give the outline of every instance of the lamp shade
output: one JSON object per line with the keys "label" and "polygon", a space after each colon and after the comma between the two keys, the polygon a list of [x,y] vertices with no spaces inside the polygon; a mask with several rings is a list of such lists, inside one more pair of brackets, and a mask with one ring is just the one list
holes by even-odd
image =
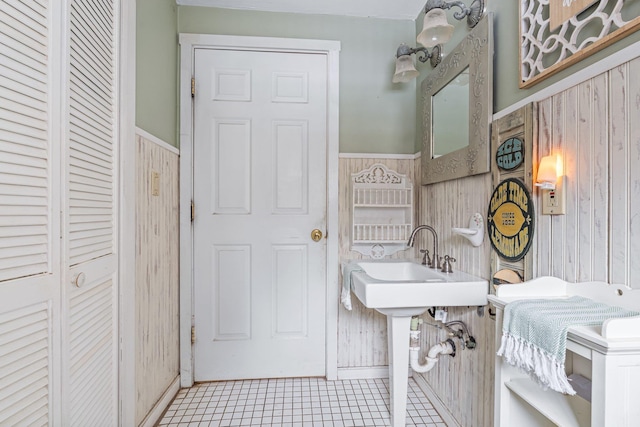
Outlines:
{"label": "lamp shade", "polygon": [[435,8],[430,10],[425,14],[423,22],[423,29],[417,37],[417,42],[428,48],[433,47],[439,44],[444,44],[451,39],[454,28],[451,24],[449,24],[444,10],[439,8]]}
{"label": "lamp shade", "polygon": [[539,165],[536,180],[536,186],[542,187],[544,189],[555,189],[555,185],[557,180],[558,174],[557,166],[558,162],[558,157],[554,155],[550,155],[542,158]]}
{"label": "lamp shade", "polygon": [[394,75],[392,81],[394,83],[404,83],[408,82],[417,77],[419,73],[416,69],[411,55],[403,55],[396,58],[396,67]]}

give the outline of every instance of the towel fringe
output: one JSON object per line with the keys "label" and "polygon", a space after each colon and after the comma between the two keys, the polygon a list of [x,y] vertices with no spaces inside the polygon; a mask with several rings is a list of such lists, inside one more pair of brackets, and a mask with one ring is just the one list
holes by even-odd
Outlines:
{"label": "towel fringe", "polygon": [[507,332],[503,332],[502,340],[497,355],[503,357],[507,363],[518,368],[529,375],[533,380],[545,389],[551,389],[558,392],[570,395],[576,394],[566,375],[564,362],[560,362],[554,357],[540,348],[516,336],[511,335]]}

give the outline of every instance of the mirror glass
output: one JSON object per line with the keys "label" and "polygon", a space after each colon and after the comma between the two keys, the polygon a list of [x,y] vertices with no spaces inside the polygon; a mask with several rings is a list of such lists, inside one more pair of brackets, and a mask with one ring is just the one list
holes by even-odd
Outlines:
{"label": "mirror glass", "polygon": [[489,12],[449,53],[445,45],[446,55],[440,64],[428,74],[421,84],[423,140],[421,163],[423,185],[490,172],[490,126],[493,109],[492,65],[493,61],[492,26],[493,15]]}
{"label": "mirror glass", "polygon": [[433,136],[432,159],[466,147],[469,143],[469,126],[460,126],[461,122],[465,124],[469,122],[469,69],[467,66],[463,71],[456,76],[432,97],[432,128]]}

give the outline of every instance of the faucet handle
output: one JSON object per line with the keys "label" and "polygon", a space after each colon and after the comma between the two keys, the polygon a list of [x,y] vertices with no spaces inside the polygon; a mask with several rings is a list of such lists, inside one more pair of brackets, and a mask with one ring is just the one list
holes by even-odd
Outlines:
{"label": "faucet handle", "polygon": [[431,264],[431,260],[429,256],[429,251],[424,249],[420,249],[419,252],[425,255],[423,256],[422,261],[422,265],[429,265]]}
{"label": "faucet handle", "polygon": [[444,255],[444,260],[441,271],[447,273],[452,273],[452,269],[451,262],[456,262],[456,259],[448,255]]}

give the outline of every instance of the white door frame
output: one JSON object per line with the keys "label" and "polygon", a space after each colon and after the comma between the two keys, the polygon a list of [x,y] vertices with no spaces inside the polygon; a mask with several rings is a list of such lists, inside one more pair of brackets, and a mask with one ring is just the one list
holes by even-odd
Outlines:
{"label": "white door frame", "polygon": [[119,98],[118,159],[120,171],[118,179],[119,192],[118,231],[118,241],[119,255],[118,259],[119,337],[119,426],[130,426],[135,424],[136,396],[135,368],[136,328],[132,327],[136,322],[135,275],[135,257],[136,253],[135,240],[130,238],[136,231],[136,186],[130,183],[136,183],[135,105],[135,72],[136,52],[134,40],[136,35],[136,2],[122,1],[118,4],[120,9],[119,30],[119,55],[118,62],[119,84]]}
{"label": "white door frame", "polygon": [[326,313],[326,375],[329,380],[337,379],[337,324],[339,293],[338,283],[339,275],[338,236],[338,162],[339,140],[338,128],[339,112],[339,60],[340,42],[336,41],[195,34],[180,34],[180,215],[180,375],[182,387],[191,387],[194,381],[191,329],[193,325],[193,231],[191,219],[191,205],[193,197],[193,104],[191,94],[191,79],[194,75],[195,55],[195,48],[210,48],[236,50],[255,50],[288,52],[319,53],[327,55],[328,62],[327,127],[327,218]]}

